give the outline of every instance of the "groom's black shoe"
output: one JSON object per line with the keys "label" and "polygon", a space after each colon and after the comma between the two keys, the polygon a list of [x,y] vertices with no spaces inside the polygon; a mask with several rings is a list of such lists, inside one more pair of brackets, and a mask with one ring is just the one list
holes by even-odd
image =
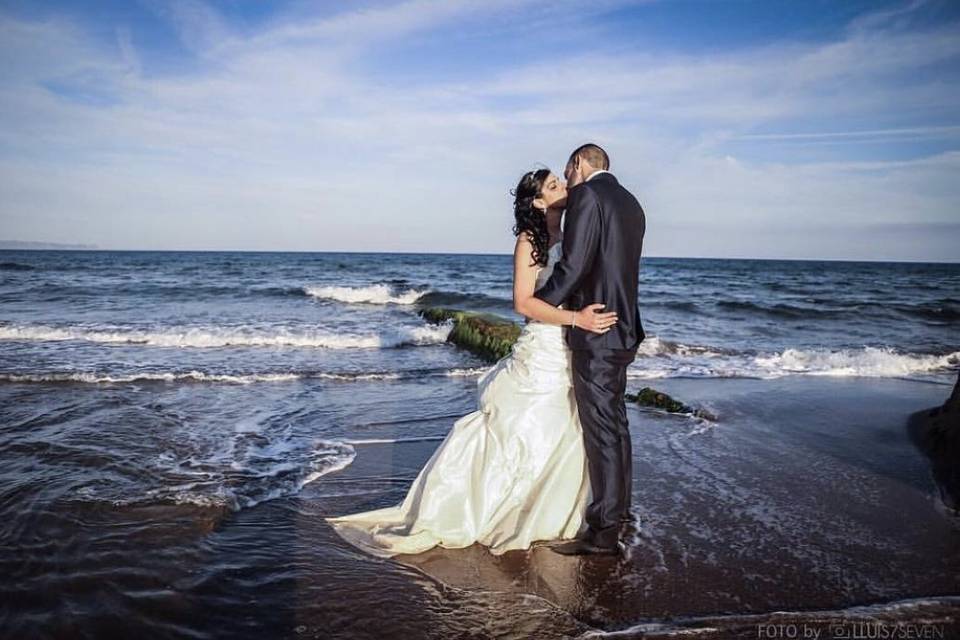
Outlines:
{"label": "groom's black shoe", "polygon": [[550,546],[553,551],[565,555],[617,555],[619,552],[619,544],[613,547],[599,546],[593,544],[588,541],[581,539],[574,539],[574,540]]}

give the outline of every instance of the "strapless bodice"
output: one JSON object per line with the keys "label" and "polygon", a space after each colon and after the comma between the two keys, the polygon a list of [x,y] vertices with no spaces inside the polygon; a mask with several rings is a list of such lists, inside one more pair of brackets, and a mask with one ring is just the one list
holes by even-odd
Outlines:
{"label": "strapless bodice", "polygon": [[[549,278],[553,271],[555,265],[562,256],[562,242],[558,240],[548,251],[548,257],[547,264],[539,269],[536,277],[535,290],[543,286]],[[563,328],[557,325],[551,325],[528,318],[525,321],[525,325],[538,325],[541,327],[553,329],[558,332]],[[556,307],[563,309],[562,303]]]}
{"label": "strapless bodice", "polygon": [[548,250],[548,260],[546,265],[540,268],[537,274],[535,290],[543,286],[549,278],[557,261],[558,261],[561,255],[562,251],[561,247],[562,243],[558,241]]}

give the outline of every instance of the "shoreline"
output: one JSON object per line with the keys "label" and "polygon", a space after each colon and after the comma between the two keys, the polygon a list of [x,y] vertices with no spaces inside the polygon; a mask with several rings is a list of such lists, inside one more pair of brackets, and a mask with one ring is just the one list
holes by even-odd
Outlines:
{"label": "shoreline", "polygon": [[[908,440],[906,416],[950,394],[943,387],[895,380],[859,379],[832,380],[795,378],[771,380],[660,380],[663,390],[693,405],[705,404],[719,416],[716,423],[634,407],[629,408],[634,457],[634,526],[629,529],[628,552],[621,560],[561,557],[537,543],[530,550],[509,552],[499,560],[475,544],[465,549],[434,548],[417,556],[397,556],[394,561],[424,573],[439,584],[472,592],[524,594],[541,598],[581,622],[614,638],[620,632],[649,637],[690,626],[755,625],[757,620],[789,620],[826,626],[852,607],[933,600],[923,611],[890,618],[913,621],[928,615],[960,619],[960,524],[937,511],[926,461]],[[403,443],[360,446],[355,462],[342,472],[360,478],[376,478],[402,459],[408,474],[419,468]],[[798,405],[811,408],[807,414],[789,411]],[[356,508],[389,502],[375,499]],[[399,486],[391,495],[402,498]]]}

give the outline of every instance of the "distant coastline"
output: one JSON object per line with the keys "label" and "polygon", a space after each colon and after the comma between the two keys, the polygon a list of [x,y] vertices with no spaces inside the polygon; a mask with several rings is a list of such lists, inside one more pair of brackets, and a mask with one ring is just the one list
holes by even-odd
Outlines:
{"label": "distant coastline", "polygon": [[69,244],[49,242],[30,241],[0,240],[0,250],[94,250],[99,248],[94,244]]}

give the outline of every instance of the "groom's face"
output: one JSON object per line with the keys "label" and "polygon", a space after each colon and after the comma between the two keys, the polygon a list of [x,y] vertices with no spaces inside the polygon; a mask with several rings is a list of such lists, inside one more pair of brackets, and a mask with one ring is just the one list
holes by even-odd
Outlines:
{"label": "groom's face", "polygon": [[564,173],[567,183],[567,189],[574,187],[583,182],[583,176],[581,175],[580,168],[581,164],[578,158],[570,158],[565,168]]}

